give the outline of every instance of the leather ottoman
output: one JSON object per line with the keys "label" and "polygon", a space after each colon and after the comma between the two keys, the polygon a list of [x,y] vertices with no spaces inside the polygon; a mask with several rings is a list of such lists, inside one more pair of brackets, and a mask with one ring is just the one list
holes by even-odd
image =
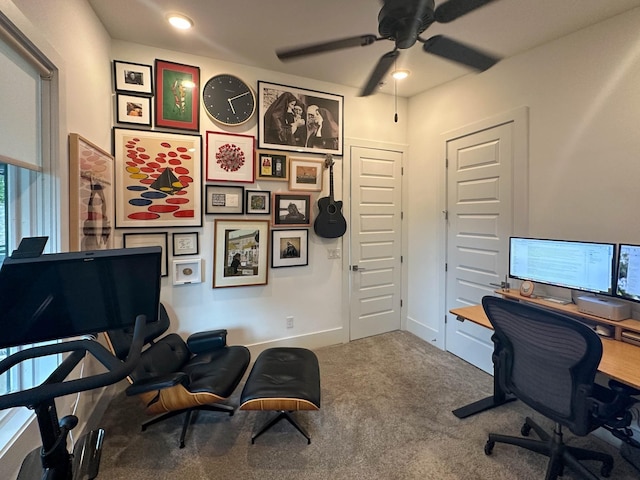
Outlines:
{"label": "leather ottoman", "polygon": [[291,347],[278,347],[265,350],[257,358],[242,391],[239,410],[276,411],[280,413],[267,422],[252,438],[252,442],[275,424],[282,420],[286,420],[311,442],[310,437],[292,416],[291,412],[302,410],[320,410],[320,381],[318,360],[315,354],[308,349]]}

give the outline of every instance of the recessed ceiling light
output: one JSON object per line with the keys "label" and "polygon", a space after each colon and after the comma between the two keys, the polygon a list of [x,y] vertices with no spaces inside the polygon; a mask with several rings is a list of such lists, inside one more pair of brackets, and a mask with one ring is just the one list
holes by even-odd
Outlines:
{"label": "recessed ceiling light", "polygon": [[397,70],[392,73],[393,78],[397,80],[403,79],[408,77],[410,73],[408,70]]}
{"label": "recessed ceiling light", "polygon": [[185,30],[192,28],[194,24],[192,20],[186,16],[181,14],[171,13],[166,16],[168,22],[174,27],[178,29]]}

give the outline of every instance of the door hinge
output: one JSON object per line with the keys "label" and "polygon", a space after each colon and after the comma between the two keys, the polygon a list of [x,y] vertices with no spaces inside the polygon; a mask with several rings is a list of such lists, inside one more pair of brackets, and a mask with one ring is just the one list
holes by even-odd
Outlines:
{"label": "door hinge", "polygon": [[400,306],[402,309],[403,305],[403,301],[404,300],[400,299]]}
{"label": "door hinge", "polygon": [[445,272],[449,271],[448,270],[448,265],[449,264],[445,263]]}
{"label": "door hinge", "polygon": [[404,167],[401,167],[401,176],[405,175],[404,174]]}
{"label": "door hinge", "polygon": [[444,219],[447,220],[448,220],[448,210],[443,210],[442,212],[444,215]]}
{"label": "door hinge", "polygon": [[403,257],[401,254],[400,258],[400,262],[403,263]]}
{"label": "door hinge", "polygon": [[405,219],[404,218],[404,212],[402,211],[400,212],[401,220]]}
{"label": "door hinge", "polygon": [[448,158],[445,158],[445,168],[448,168],[449,166],[449,162]]}
{"label": "door hinge", "polygon": [[445,315],[444,318],[444,323],[447,324],[447,315]]}

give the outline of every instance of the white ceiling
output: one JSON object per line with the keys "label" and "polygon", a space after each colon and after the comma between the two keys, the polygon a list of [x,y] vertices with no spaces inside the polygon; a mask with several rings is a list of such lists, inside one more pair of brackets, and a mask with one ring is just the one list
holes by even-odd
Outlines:
{"label": "white ceiling", "polygon": [[[358,88],[362,87],[381,55],[393,49],[393,43],[385,40],[367,46],[332,52],[283,63],[274,55],[277,49],[365,34],[377,34],[377,16],[382,4],[380,0],[88,0],[112,38],[160,48],[223,60]],[[502,57],[509,57],[639,6],[640,0],[498,0],[448,24],[433,24],[422,34],[423,38],[443,34]],[[476,74],[466,68],[426,53],[419,43],[402,52],[396,67],[411,70],[411,77],[398,83],[398,95],[408,97],[466,74]],[[170,11],[183,13],[195,21],[195,28],[187,32],[174,31],[165,21],[165,14]],[[393,94],[393,80],[389,79],[381,88],[382,92]],[[436,0],[437,7],[444,0]]]}

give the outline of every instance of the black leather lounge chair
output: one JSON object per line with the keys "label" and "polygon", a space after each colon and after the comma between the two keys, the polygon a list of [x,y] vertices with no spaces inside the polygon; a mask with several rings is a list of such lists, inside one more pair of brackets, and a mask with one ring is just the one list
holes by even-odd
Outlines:
{"label": "black leather lounge chair", "polygon": [[[139,364],[127,378],[131,384],[125,392],[130,396],[139,396],[143,403],[147,414],[156,416],[142,424],[142,431],[151,425],[185,412],[185,417],[179,443],[180,448],[185,447],[185,436],[194,411],[202,410],[223,412],[233,415],[235,408],[222,402],[229,398],[241,380],[250,362],[250,352],[245,346],[226,346],[227,331],[222,329],[195,333],[188,338],[186,342],[178,335],[174,333],[159,338],[169,327],[170,321],[165,307],[161,304],[158,320],[146,323],[145,342],[147,347],[142,353]],[[118,330],[105,333],[109,347],[118,358],[125,358],[131,344],[132,332],[128,330]]]}

